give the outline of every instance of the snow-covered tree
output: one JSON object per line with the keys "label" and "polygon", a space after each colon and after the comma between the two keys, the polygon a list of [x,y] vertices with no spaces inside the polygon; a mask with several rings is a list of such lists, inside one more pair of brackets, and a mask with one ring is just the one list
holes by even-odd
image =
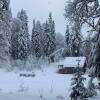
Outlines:
{"label": "snow-covered tree", "polygon": [[52,14],[50,12],[49,14],[49,18],[47,22],[46,20],[45,27],[44,36],[45,40],[44,38],[45,43],[43,44],[45,44],[44,47],[45,47],[44,50],[46,56],[48,56],[56,50],[56,39],[55,28],[55,24],[52,18]]}
{"label": "snow-covered tree", "polygon": [[12,25],[11,32],[12,30],[11,41],[11,57],[14,59],[20,59],[20,50],[19,45],[20,47],[20,40],[19,42],[20,39],[21,29],[22,31],[21,26],[21,22],[18,18],[14,18],[12,21]]}
{"label": "snow-covered tree", "polygon": [[45,26],[45,30],[44,34],[45,32],[44,37],[45,35],[44,40],[45,41],[44,45],[45,49],[44,47],[45,56],[47,56],[51,54],[52,52],[51,53],[51,49],[50,45],[51,47],[50,40],[49,28],[48,25],[49,27],[47,20]]}
{"label": "snow-covered tree", "polygon": [[76,19],[74,18],[78,18],[79,19],[79,23],[80,23],[82,27],[85,23],[86,24],[90,27],[90,30],[88,31],[95,33],[95,40],[94,38],[95,42],[93,44],[91,51],[91,52],[88,58],[89,58],[88,61],[87,65],[90,67],[94,67],[96,68],[95,75],[95,76],[100,77],[100,71],[99,66],[100,62],[99,64],[100,60],[99,56],[100,40],[100,1],[98,0],[75,0],[68,2],[65,8],[65,17],[71,21],[69,22],[74,22],[72,21]]}
{"label": "snow-covered tree", "polygon": [[31,38],[31,51],[32,55],[35,55],[35,38],[34,40],[35,36],[35,25],[36,27],[35,23],[36,25],[35,20],[33,20],[33,25]]}
{"label": "snow-covered tree", "polygon": [[84,81],[86,80],[83,76],[82,77],[83,73],[79,66],[80,66],[80,62],[79,64],[80,60],[78,58],[77,62],[78,60],[77,72],[73,75],[75,76],[71,79],[73,80],[72,83],[72,91],[70,95],[71,99],[74,100],[86,100],[84,98],[88,97],[87,96],[87,90],[84,85]]}
{"label": "snow-covered tree", "polygon": [[41,26],[41,36],[40,34],[41,40],[40,38],[41,46],[41,53],[42,57],[45,57],[45,51],[44,53],[45,45],[44,47],[45,39],[45,24],[44,22]]}
{"label": "snow-covered tree", "polygon": [[[74,22],[77,17],[79,23],[80,23],[82,29],[82,27],[85,23],[86,24],[90,27],[90,30],[88,31],[96,33],[95,35],[96,39],[96,42],[94,44],[93,49],[91,49],[91,53],[89,59],[87,60],[92,61],[87,63],[89,63],[94,66],[97,66],[96,57],[98,54],[97,55],[97,50],[98,46],[97,46],[99,43],[99,32],[100,34],[99,30],[100,28],[98,22],[100,19],[99,20],[100,14],[100,5],[99,7],[100,1],[98,0],[75,0],[71,1],[68,1],[66,6],[65,7],[65,17],[69,20],[70,20],[71,23],[73,23],[73,20]],[[91,59],[93,60],[88,60],[90,59]],[[87,65],[91,66],[89,64]]]}
{"label": "snow-covered tree", "polygon": [[9,60],[8,57],[10,56],[9,53],[10,42],[11,32],[11,17],[12,19],[11,15],[12,17],[9,6],[10,1],[8,0],[0,0],[0,66],[3,67],[1,66],[5,65],[5,67],[10,65],[6,65],[4,64],[8,64]]}
{"label": "snow-covered tree", "polygon": [[42,49],[41,44],[41,38],[42,40],[41,34],[42,34],[41,30],[41,26],[40,21],[37,21],[36,24],[34,19],[33,21],[33,27],[31,40],[32,42],[32,51],[35,56],[39,58],[40,56],[41,58],[41,47]]}
{"label": "snow-covered tree", "polygon": [[56,47],[56,39],[55,28],[55,24],[53,18],[52,20],[52,15],[50,12],[48,20],[47,19],[46,23],[41,24],[38,20],[36,23],[34,19],[33,22],[33,26],[31,40],[31,44],[32,46],[31,47],[33,55],[34,55],[39,58],[42,56],[48,56],[55,51]]}
{"label": "snow-covered tree", "polygon": [[65,45],[66,43],[65,48],[66,51],[64,52],[66,52],[65,55],[66,56],[70,56],[71,54],[71,36],[69,31],[69,27],[68,24],[66,28],[65,39]]}
{"label": "snow-covered tree", "polygon": [[49,13],[48,25],[49,29],[50,41],[51,47],[50,45],[51,51],[52,54],[55,50],[56,48],[56,38],[55,27],[55,23],[53,19],[52,18],[52,13]]}
{"label": "snow-covered tree", "polygon": [[30,49],[30,42],[28,28],[28,18],[25,10],[22,9],[21,12],[20,11],[17,15],[17,17],[21,22],[21,28],[19,40],[18,40],[20,44],[19,45],[20,53],[19,51],[19,56],[21,60],[26,59],[28,56],[30,51],[29,47]]}

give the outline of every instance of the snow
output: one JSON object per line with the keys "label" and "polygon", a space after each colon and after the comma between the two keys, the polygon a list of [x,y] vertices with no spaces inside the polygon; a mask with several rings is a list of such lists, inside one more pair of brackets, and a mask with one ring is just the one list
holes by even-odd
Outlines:
{"label": "snow", "polygon": [[64,65],[64,67],[77,67],[78,62],[76,61],[79,60],[80,60],[80,67],[83,67],[86,60],[86,57],[66,57],[65,59],[60,61],[60,62],[57,63],[57,65]]}
{"label": "snow", "polygon": [[[28,74],[33,72],[27,72],[23,71],[19,72],[20,71],[14,72],[7,72],[3,70],[0,70],[0,100],[41,100],[39,99],[48,100],[70,100],[69,97],[70,91],[71,93],[71,88],[70,83],[71,85],[71,79],[73,75],[65,74],[60,74],[56,73],[57,71],[56,62],[55,64],[47,65],[42,67],[42,69],[34,69],[34,71],[36,75],[35,77],[20,77],[19,75],[20,73],[24,73]],[[84,76],[88,79],[87,75]],[[85,85],[87,84],[87,80],[85,84]],[[88,100],[92,100],[94,99],[90,99]],[[100,99],[96,99],[94,100],[98,100]],[[97,96],[96,98],[98,98]]]}
{"label": "snow", "polygon": [[[59,96],[64,96],[62,97],[66,98],[66,94],[70,89],[70,80],[72,76],[70,75],[61,75],[56,73],[57,69],[55,67],[54,69],[55,64],[53,67],[48,67],[50,68],[45,67],[44,69],[40,70],[35,70],[36,77],[24,78],[26,77],[19,77],[19,74],[22,73],[28,73],[26,72],[10,72],[0,71],[0,87],[1,93],[0,98],[4,98],[1,100],[5,100],[6,97],[10,99],[6,99],[8,100],[12,100],[12,99],[9,98],[14,98],[13,100],[17,100],[16,99],[16,95],[18,99],[19,100],[23,100],[20,98],[24,98],[25,97],[26,99],[24,100],[34,100],[39,100],[41,95],[44,96],[42,97],[48,100],[56,100],[56,97]],[[30,97],[30,98],[30,99],[28,99],[26,98],[27,97],[25,96]],[[31,96],[33,98],[31,99],[31,98]],[[35,99],[36,98],[38,99]]]}

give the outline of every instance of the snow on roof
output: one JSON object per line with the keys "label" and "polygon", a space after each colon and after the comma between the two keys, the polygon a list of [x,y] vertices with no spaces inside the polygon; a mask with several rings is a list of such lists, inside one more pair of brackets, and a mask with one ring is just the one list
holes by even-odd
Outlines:
{"label": "snow on roof", "polygon": [[86,58],[87,57],[67,57],[63,60],[62,60],[56,64],[59,65],[64,65],[64,67],[77,67],[78,65],[78,61],[76,60],[80,60],[80,64],[79,62],[81,68],[82,66],[83,68]]}

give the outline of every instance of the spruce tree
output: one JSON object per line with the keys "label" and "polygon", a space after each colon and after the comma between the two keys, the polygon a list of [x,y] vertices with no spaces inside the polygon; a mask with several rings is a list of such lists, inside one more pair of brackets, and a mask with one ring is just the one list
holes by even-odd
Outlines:
{"label": "spruce tree", "polygon": [[[11,15],[10,11],[9,6],[10,1],[8,0],[0,0],[0,65],[2,68],[4,64],[4,67],[9,66],[8,62],[9,62],[9,59],[8,59],[10,55],[9,52],[10,44],[11,30]],[[8,65],[6,65],[7,63]]]}
{"label": "spruce tree", "polygon": [[48,25],[49,29],[48,32],[49,30],[50,39],[50,43],[51,53],[53,53],[56,49],[56,40],[55,27],[55,23],[53,19],[52,18],[52,13],[49,13]]}
{"label": "spruce tree", "polygon": [[50,44],[50,40],[49,31],[48,22],[46,21],[44,34],[44,42],[45,40],[44,47],[45,47],[44,50],[45,56],[47,56],[51,54]]}
{"label": "spruce tree", "polygon": [[40,58],[42,53],[41,52],[41,25],[39,21],[38,20],[35,24],[35,20],[33,20],[33,24],[32,37],[31,39],[32,43],[32,53],[38,58]]}
{"label": "spruce tree", "polygon": [[77,62],[78,60],[77,72],[75,73],[73,78],[71,79],[73,80],[72,83],[72,91],[70,95],[70,96],[72,100],[85,100],[85,99],[87,96],[87,90],[84,86],[84,83],[83,83],[86,79],[82,76],[83,74],[82,70],[80,68],[80,61],[78,58]]}
{"label": "spruce tree", "polygon": [[40,33],[41,40],[40,38],[41,46],[41,54],[44,59],[45,56],[45,51],[44,53],[45,45],[44,47],[45,41],[45,24],[44,22],[41,26],[41,35]]}
{"label": "spruce tree", "polygon": [[46,39],[44,39],[45,43],[43,44],[45,44],[44,48],[45,46],[44,51],[46,56],[48,56],[53,53],[56,49],[56,40],[55,27],[55,23],[53,19],[52,20],[52,15],[53,14],[49,13],[49,17],[45,24],[44,38]]}
{"label": "spruce tree", "polygon": [[70,56],[71,54],[71,38],[69,30],[69,26],[67,25],[66,29],[65,38],[65,56]]}
{"label": "spruce tree", "polygon": [[28,28],[28,18],[25,10],[22,9],[21,12],[20,11],[17,15],[17,17],[21,22],[21,29],[19,41],[20,41],[19,47],[20,51],[19,56],[21,60],[23,60],[27,58],[29,54],[29,49],[30,51],[29,47],[30,49],[30,42]]}
{"label": "spruce tree", "polygon": [[12,21],[12,25],[11,32],[12,30],[11,41],[11,57],[16,60],[16,59],[20,59],[20,50],[19,45],[20,47],[20,40],[19,42],[20,38],[20,35],[22,30],[21,27],[21,22],[18,18],[14,18]]}
{"label": "spruce tree", "polygon": [[36,31],[35,33],[36,27],[35,29],[36,25],[35,20],[33,20],[33,25],[31,38],[31,51],[32,55],[35,55],[35,35]]}

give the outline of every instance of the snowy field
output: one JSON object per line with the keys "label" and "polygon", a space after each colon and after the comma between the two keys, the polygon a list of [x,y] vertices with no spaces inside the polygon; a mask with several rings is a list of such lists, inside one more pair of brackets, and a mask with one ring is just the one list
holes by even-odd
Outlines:
{"label": "snowy field", "polygon": [[[36,75],[35,77],[26,78],[24,77],[20,77],[19,74],[22,73],[27,73],[25,72],[7,72],[0,70],[0,100],[70,100],[69,98],[69,94],[71,91],[71,86],[70,88],[71,80],[72,75],[67,75],[58,74],[56,73],[57,69],[57,65],[53,64],[50,66],[46,67],[41,70],[35,69],[35,71],[34,71]],[[92,99],[88,99],[91,100],[100,100],[99,97],[95,97]],[[31,72],[26,72],[29,73]],[[87,75],[86,76],[87,78]],[[87,85],[87,82],[86,83]]]}

